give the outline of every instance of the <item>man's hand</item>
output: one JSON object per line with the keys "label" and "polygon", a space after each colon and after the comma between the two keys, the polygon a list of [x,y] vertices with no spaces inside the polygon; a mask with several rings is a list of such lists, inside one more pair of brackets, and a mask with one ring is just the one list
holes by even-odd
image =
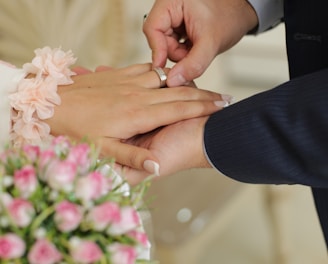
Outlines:
{"label": "man's hand", "polygon": [[257,16],[251,5],[245,0],[156,0],[151,11],[146,18],[143,29],[152,52],[153,66],[158,66],[162,67],[165,65],[167,58],[178,63],[174,66],[168,75],[168,79],[167,83],[170,87],[182,85],[198,77],[205,71],[216,55],[225,51],[237,43],[244,35],[255,27],[258,23]]}
{"label": "man's hand", "polygon": [[[204,126],[208,118],[207,116],[187,120],[163,127],[146,134],[137,136],[127,140],[128,143],[140,147],[148,149],[159,161],[159,172],[160,178],[186,169],[211,167],[206,158],[203,149],[203,136]],[[150,174],[145,171],[124,167],[122,173],[128,180],[131,184],[136,184]]]}

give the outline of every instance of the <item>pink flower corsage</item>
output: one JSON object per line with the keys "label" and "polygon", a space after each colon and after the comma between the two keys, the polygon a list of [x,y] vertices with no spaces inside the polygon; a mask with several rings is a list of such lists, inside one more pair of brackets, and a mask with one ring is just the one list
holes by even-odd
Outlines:
{"label": "pink flower corsage", "polygon": [[52,117],[54,113],[54,105],[60,105],[61,101],[57,91],[58,85],[67,85],[73,83],[71,76],[76,74],[68,68],[75,63],[76,59],[71,51],[65,52],[58,48],[52,49],[48,47],[34,50],[36,55],[33,59],[31,63],[27,63],[22,66],[26,74],[32,74],[36,76],[33,78],[21,80],[18,85],[16,91],[9,95],[10,103],[12,110],[12,129],[10,135],[11,139],[16,147],[26,144],[39,144],[44,141],[48,141],[51,139],[50,132],[50,127],[45,123],[41,121]]}

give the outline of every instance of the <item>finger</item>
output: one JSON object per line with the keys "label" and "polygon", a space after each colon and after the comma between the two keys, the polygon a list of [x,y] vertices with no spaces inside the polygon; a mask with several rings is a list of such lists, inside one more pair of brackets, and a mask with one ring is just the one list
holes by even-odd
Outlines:
{"label": "finger", "polygon": [[[168,57],[171,61],[176,62],[177,62],[183,59],[188,53],[192,47],[192,43],[185,34],[184,32],[183,35],[175,34],[174,34],[170,37],[167,38],[168,46]],[[184,39],[184,41],[181,40]]]}
{"label": "finger", "polygon": [[79,66],[75,67],[71,70],[74,72],[78,75],[80,75],[92,73],[92,71],[86,68]]}
{"label": "finger", "polygon": [[153,105],[143,111],[136,112],[136,117],[131,121],[131,125],[137,129],[137,134],[142,134],[161,126],[168,125],[184,120],[197,117],[206,116],[218,111],[229,105],[224,101],[182,101],[184,102],[178,101],[180,102],[171,102],[160,104]]}
{"label": "finger", "polygon": [[98,66],[96,70],[96,72],[101,72],[111,70],[110,72],[115,74],[116,78],[118,76],[123,79],[125,80],[129,80],[129,77],[133,77],[148,72],[152,69],[152,67],[151,63],[144,63],[142,64],[135,64],[120,68],[116,68],[105,66]]}
{"label": "finger", "polygon": [[[127,80],[127,82],[131,82],[132,81],[133,83],[142,87],[149,88],[157,88],[161,87],[161,82],[160,77],[157,72],[156,73],[153,69],[142,74],[140,74],[136,76],[132,79]],[[170,70],[169,68],[163,68],[163,70],[166,75],[167,76]]]}
{"label": "finger", "polygon": [[139,147],[135,146],[116,140],[109,138],[102,139],[100,144],[101,146],[101,153],[106,156],[115,159],[115,162],[128,167],[139,170],[146,171],[148,175],[155,174],[159,173],[158,161],[150,151],[144,148]]}
{"label": "finger", "polygon": [[[149,176],[149,173],[143,170],[139,170],[124,166],[121,166],[120,172],[131,186],[133,186],[139,183],[143,180]],[[155,177],[154,179],[156,179]]]}
{"label": "finger", "polygon": [[157,104],[175,102],[183,101],[187,102],[196,101],[209,101],[213,102],[218,101],[229,101],[228,95],[222,95],[218,93],[212,91],[199,89],[190,89],[195,87],[193,82],[189,82],[190,86],[180,86],[171,88],[161,89],[156,89],[152,90],[148,98],[148,104],[155,105],[153,104]]}
{"label": "finger", "polygon": [[175,62],[179,62],[181,60],[186,57],[189,52],[190,48],[184,44],[179,43],[174,40],[170,39],[168,39],[169,44],[168,57],[171,61]]}
{"label": "finger", "polygon": [[216,49],[210,46],[207,42],[203,40],[199,40],[190,50],[183,59],[174,65],[168,76],[167,85],[171,87],[185,84],[187,82],[197,78],[205,71],[215,57],[216,55]]}
{"label": "finger", "polygon": [[99,66],[95,69],[95,72],[99,72],[112,70],[115,68],[108,66],[101,65]]}
{"label": "finger", "polygon": [[123,68],[117,69],[117,71],[124,75],[129,76],[135,76],[151,71],[152,67],[151,63],[144,63],[142,64],[134,64]]}
{"label": "finger", "polygon": [[170,14],[166,11],[163,13],[161,8],[155,5],[148,16],[143,25],[143,31],[147,39],[149,47],[152,51],[152,61],[154,67],[164,67],[166,63],[168,51],[167,39],[166,38],[172,34],[173,30],[171,24]]}
{"label": "finger", "polygon": [[186,83],[185,85],[189,87],[196,88],[198,88],[195,82],[195,81],[192,80],[192,81]]}

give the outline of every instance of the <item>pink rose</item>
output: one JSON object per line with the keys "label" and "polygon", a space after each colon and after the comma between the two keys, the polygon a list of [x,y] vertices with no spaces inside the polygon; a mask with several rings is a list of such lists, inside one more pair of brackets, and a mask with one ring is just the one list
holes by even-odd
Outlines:
{"label": "pink rose", "polygon": [[76,74],[70,70],[69,67],[74,64],[76,60],[73,56],[72,51],[65,52],[57,48],[53,49],[48,47],[43,47],[45,48],[35,50],[35,56],[31,63],[27,63],[22,66],[26,72],[33,73],[39,76],[45,75],[46,76],[50,76],[55,79],[59,85],[71,84],[72,82],[70,76]]}
{"label": "pink rose", "polygon": [[57,150],[57,152],[61,152],[65,153],[69,152],[69,151],[72,146],[72,145],[68,138],[64,136],[58,136],[54,138],[53,138],[51,142],[51,147]]}
{"label": "pink rose", "polygon": [[28,254],[28,259],[30,264],[53,264],[59,262],[62,258],[60,253],[52,243],[45,239],[38,239],[34,244]]}
{"label": "pink rose", "polygon": [[124,207],[122,208],[121,209],[121,217],[120,221],[116,222],[113,222],[110,226],[109,230],[110,234],[115,235],[120,235],[130,231],[140,226],[140,221],[139,216],[135,209],[131,207]]}
{"label": "pink rose", "polygon": [[45,178],[49,185],[54,189],[58,190],[62,190],[69,187],[70,186],[72,186],[74,180],[77,172],[76,164],[72,162],[64,160],[63,161],[59,160],[54,160],[56,161],[51,162],[48,166],[45,173]]}
{"label": "pink rose", "polygon": [[103,204],[96,206],[90,210],[89,215],[88,213],[87,219],[92,223],[94,231],[95,230],[96,230],[100,231],[105,229],[110,224],[115,222],[119,222],[121,217],[120,214],[120,210],[119,205],[113,202],[104,202]]}
{"label": "pink rose", "polygon": [[25,227],[29,225],[35,213],[34,209],[31,203],[30,202],[20,198],[15,198],[9,203],[7,208],[9,215],[11,219],[17,226],[21,227]]}
{"label": "pink rose", "polygon": [[111,245],[108,247],[110,252],[111,252],[111,263],[114,264],[134,264],[136,260],[137,256],[137,253],[135,248],[131,246],[120,244],[116,243],[116,244]]}
{"label": "pink rose", "polygon": [[128,233],[127,235],[132,238],[138,243],[144,247],[146,247],[146,248],[150,247],[150,242],[149,242],[147,234],[145,232],[134,230],[133,230],[129,232]]}
{"label": "pink rose", "polygon": [[95,171],[97,172],[92,172],[86,176],[79,178],[76,185],[76,197],[79,198],[85,202],[95,199],[97,199],[102,196],[106,194],[109,190],[110,188],[108,178],[103,175],[99,172]]}
{"label": "pink rose", "polygon": [[73,230],[77,228],[82,220],[83,216],[82,208],[79,206],[73,203],[67,201],[63,201],[57,205],[55,209],[55,214],[54,219],[59,230],[64,232],[68,232]]}
{"label": "pink rose", "polygon": [[26,246],[24,242],[20,237],[15,234],[13,234],[9,233],[0,237],[0,259],[6,259],[6,260],[18,258],[22,257],[25,251]]}
{"label": "pink rose", "polygon": [[40,148],[39,146],[31,145],[24,145],[23,148],[23,150],[25,154],[28,158],[30,161],[35,162],[38,158],[40,154],[41,150],[40,152]]}
{"label": "pink rose", "polygon": [[[41,169],[41,170],[45,168],[56,156],[55,151],[51,149],[49,149],[42,151],[40,154],[39,161],[39,165]],[[41,178],[43,178],[42,176]]]}
{"label": "pink rose", "polygon": [[14,176],[14,183],[15,187],[19,190],[20,194],[25,198],[29,197],[36,189],[38,183],[36,173],[34,167],[31,165],[25,165],[22,169],[15,171]]}
{"label": "pink rose", "polygon": [[102,257],[103,254],[100,248],[95,242],[91,241],[84,240],[80,240],[76,245],[72,246],[71,253],[71,255],[75,262],[78,263],[84,264],[93,263],[99,261]]}
{"label": "pink rose", "polygon": [[84,174],[87,173],[90,166],[90,160],[89,156],[90,152],[90,148],[88,144],[78,144],[80,145],[73,146],[70,148],[69,153],[67,159],[69,161],[76,163],[78,167],[78,171],[80,174]]}

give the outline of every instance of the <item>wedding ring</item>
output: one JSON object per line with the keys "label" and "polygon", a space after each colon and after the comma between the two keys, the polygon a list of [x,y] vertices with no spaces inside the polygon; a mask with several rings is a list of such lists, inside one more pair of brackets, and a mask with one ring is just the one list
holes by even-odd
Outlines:
{"label": "wedding ring", "polygon": [[160,88],[166,87],[166,84],[167,76],[163,69],[164,68],[156,67],[152,69],[157,73],[157,74],[160,80]]}

